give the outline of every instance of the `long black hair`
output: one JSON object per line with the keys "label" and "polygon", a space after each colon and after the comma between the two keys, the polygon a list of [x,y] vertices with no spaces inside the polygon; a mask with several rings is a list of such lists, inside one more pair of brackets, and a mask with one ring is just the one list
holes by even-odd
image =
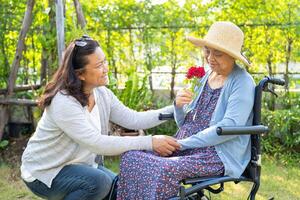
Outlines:
{"label": "long black hair", "polygon": [[83,83],[78,77],[79,74],[84,72],[85,67],[88,63],[87,56],[94,53],[97,47],[99,47],[99,43],[84,35],[83,37],[72,42],[68,46],[64,52],[62,63],[58,69],[53,76],[50,82],[46,86],[42,96],[39,100],[39,106],[44,109],[46,107],[50,105],[53,98],[57,93],[57,92],[62,90],[65,91],[66,95],[70,95],[80,102],[81,106],[86,106],[88,103],[88,95],[83,92]]}

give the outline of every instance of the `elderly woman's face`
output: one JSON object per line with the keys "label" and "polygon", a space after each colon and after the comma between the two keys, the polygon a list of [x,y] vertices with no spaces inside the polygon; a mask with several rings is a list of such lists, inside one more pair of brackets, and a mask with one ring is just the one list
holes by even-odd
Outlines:
{"label": "elderly woman's face", "polygon": [[218,50],[206,47],[204,47],[203,50],[206,61],[209,65],[212,70],[218,74],[224,75],[228,75],[231,71],[232,70],[234,65],[235,59],[227,54]]}

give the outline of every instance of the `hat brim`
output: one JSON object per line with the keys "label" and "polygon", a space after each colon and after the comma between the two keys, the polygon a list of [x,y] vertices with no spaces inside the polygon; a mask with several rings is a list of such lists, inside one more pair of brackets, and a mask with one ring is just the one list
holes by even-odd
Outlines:
{"label": "hat brim", "polygon": [[251,65],[251,64],[241,53],[237,52],[230,51],[229,49],[226,49],[226,47],[223,47],[219,45],[204,39],[200,39],[190,36],[188,36],[185,38],[196,46],[198,47],[202,47],[206,46],[211,48],[216,49],[225,53],[242,62],[246,65],[250,67]]}

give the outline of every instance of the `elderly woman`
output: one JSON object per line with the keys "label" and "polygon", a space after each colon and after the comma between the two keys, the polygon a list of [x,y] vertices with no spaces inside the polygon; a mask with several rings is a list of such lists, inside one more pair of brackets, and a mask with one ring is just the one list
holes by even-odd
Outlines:
{"label": "elderly woman", "polygon": [[[202,79],[198,89],[196,98],[192,100],[192,93],[186,90],[178,91],[175,101],[175,119],[179,129],[175,137],[181,145],[181,149],[169,157],[161,157],[154,153],[141,151],[131,151],[124,154],[121,161],[117,200],[126,199],[130,200],[139,199],[167,199],[176,195],[179,187],[179,181],[186,178],[219,175],[227,175],[233,177],[239,177],[245,169],[250,159],[250,135],[217,136],[216,127],[221,126],[243,126],[252,124],[255,84],[253,78],[242,68],[236,64],[236,59],[249,66],[251,65],[241,53],[244,36],[240,28],[230,22],[216,22],[210,28],[204,39],[199,39],[192,37],[188,37],[189,41],[198,47],[202,47],[205,59],[210,69]],[[190,103],[189,110],[184,109],[185,105]]]}

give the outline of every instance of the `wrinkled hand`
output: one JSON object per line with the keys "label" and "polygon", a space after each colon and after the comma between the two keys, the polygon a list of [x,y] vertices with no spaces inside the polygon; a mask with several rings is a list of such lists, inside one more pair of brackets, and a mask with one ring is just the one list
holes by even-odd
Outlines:
{"label": "wrinkled hand", "polygon": [[178,91],[175,99],[175,103],[176,107],[182,108],[185,104],[189,104],[192,100],[193,96],[193,94],[190,90],[186,89],[183,89]]}
{"label": "wrinkled hand", "polygon": [[170,155],[175,151],[180,149],[180,144],[178,143],[177,142],[175,138],[169,136],[161,135],[156,135],[152,137],[152,143],[153,151],[154,151],[162,156],[166,156]]}

